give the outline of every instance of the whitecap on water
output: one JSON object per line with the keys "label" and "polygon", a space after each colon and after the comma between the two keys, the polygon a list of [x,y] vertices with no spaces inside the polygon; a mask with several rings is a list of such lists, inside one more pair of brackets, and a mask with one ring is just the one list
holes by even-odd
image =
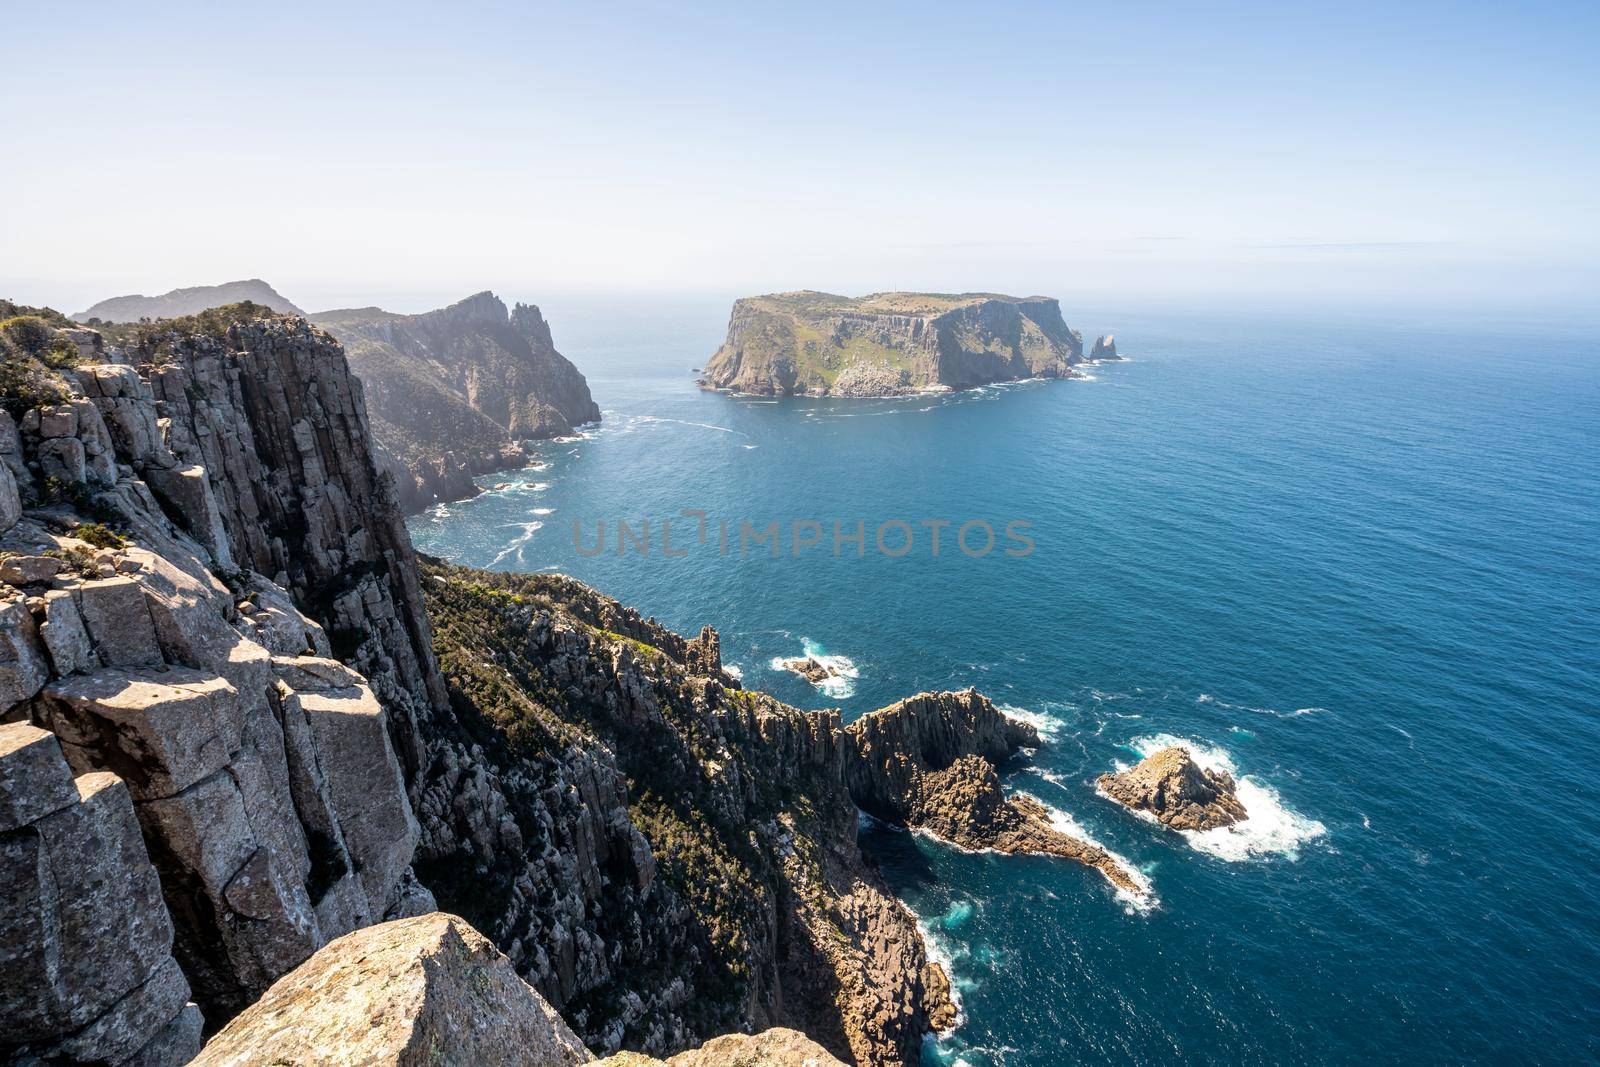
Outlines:
{"label": "whitecap on water", "polygon": [[1032,794],[1024,793],[1048,809],[1050,826],[1061,834],[1080,840],[1105,852],[1139,889],[1136,893],[1119,886],[1113,886],[1117,898],[1123,903],[1128,914],[1147,912],[1159,906],[1159,900],[1148,877],[1126,857],[1107,847],[1084,828],[1071,813],[1049,804]]}
{"label": "whitecap on water", "polygon": [[1298,858],[1300,845],[1326,833],[1325,825],[1287,808],[1276,790],[1253,776],[1239,774],[1230,755],[1223,749],[1169,734],[1157,734],[1131,740],[1128,746],[1142,758],[1168,747],[1184,748],[1198,765],[1209,770],[1226,772],[1235,779],[1238,799],[1246,811],[1247,818],[1233,825],[1205,831],[1178,830],[1192,847],[1224,860],[1236,862],[1274,854],[1293,860]]}
{"label": "whitecap on water", "polygon": [[[801,658],[812,658],[830,671],[830,676],[812,684],[831,699],[846,699],[855,693],[855,682],[861,674],[853,660],[846,656],[828,653],[821,645],[808,638],[802,638]],[[787,671],[786,662],[797,657],[777,656],[770,661],[769,666],[775,671]]]}
{"label": "whitecap on water", "polygon": [[722,666],[722,671],[737,680],[743,680],[743,671],[737,664],[725,663]]}
{"label": "whitecap on water", "polygon": [[1043,740],[1053,740],[1059,736],[1063,723],[1058,719],[1045,713],[1037,712],[1019,706],[1006,704],[997,704],[996,708],[1008,716],[1032,726]]}
{"label": "whitecap on water", "polygon": [[1280,718],[1297,718],[1328,712],[1327,708],[1314,706],[1297,708],[1287,712],[1268,707],[1259,707],[1228,702],[1206,693],[1201,693],[1196,699],[1195,704],[1210,705],[1229,710],[1249,712],[1253,714],[1273,716]]}

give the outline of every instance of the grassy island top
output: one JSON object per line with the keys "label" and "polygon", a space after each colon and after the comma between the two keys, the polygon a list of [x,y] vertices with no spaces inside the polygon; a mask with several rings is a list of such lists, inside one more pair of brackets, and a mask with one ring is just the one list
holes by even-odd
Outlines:
{"label": "grassy island top", "polygon": [[966,306],[992,301],[1023,303],[1052,299],[1040,296],[1020,297],[991,293],[964,293],[958,294],[899,292],[881,292],[855,298],[809,290],[802,290],[747,298],[743,302],[774,313],[823,315],[846,312],[893,315],[934,316]]}

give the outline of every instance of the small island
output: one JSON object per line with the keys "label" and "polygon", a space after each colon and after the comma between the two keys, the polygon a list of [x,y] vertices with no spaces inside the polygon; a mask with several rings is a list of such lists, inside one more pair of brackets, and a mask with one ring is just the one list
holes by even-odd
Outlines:
{"label": "small island", "polygon": [[[706,364],[698,384],[707,389],[761,396],[885,397],[964,389],[1000,382],[1073,376],[1073,367],[1085,361],[1082,335],[1063,321],[1058,300],[1045,296],[1017,297],[986,293],[948,294],[889,292],[853,298],[807,290],[739,299],[734,305],[726,340]],[[1116,359],[1114,344],[1097,345],[1096,359]]]}
{"label": "small island", "polygon": [[1225,771],[1202,768],[1183,748],[1173,746],[1154,752],[1132,768],[1117,774],[1104,774],[1096,782],[1102,794],[1134,811],[1146,813],[1164,825],[1177,830],[1204,831],[1232,825],[1248,818],[1247,812],[1238,798],[1234,779]]}

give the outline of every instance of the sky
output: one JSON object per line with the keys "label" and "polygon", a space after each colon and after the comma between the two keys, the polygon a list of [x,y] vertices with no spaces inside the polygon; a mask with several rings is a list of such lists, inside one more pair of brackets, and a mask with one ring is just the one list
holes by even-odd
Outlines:
{"label": "sky", "polygon": [[520,300],[550,292],[1021,291],[1129,299],[1426,300],[1559,306],[1592,301],[1600,282],[1600,4],[971,4],[403,3],[145,4],[0,0],[0,106],[10,133],[0,173],[0,295],[71,311],[108,296],[260,276],[307,309],[374,304],[415,312],[488,287]]}

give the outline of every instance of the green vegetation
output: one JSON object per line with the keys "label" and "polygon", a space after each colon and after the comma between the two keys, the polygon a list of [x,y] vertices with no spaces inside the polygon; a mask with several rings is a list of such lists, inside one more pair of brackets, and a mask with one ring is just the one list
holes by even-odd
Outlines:
{"label": "green vegetation", "polygon": [[[799,892],[804,900],[820,900],[822,867],[817,844],[803,838],[825,818],[814,805],[843,794],[819,772],[775,764],[776,754],[750,725],[759,713],[800,715],[762,694],[706,687],[689,679],[682,665],[686,641],[570,579],[559,575],[483,572],[421,560],[435,647],[457,716],[484,750],[520,760],[518,775],[532,774],[589,751],[614,760],[627,778],[629,820],[648,841],[656,864],[655,890],[643,907],[655,918],[629,920],[676,942],[665,946],[641,944],[627,968],[633,979],[650,972],[656,989],[682,978],[696,993],[687,1008],[703,1036],[737,1028],[758,973],[759,950],[771,945],[767,917]],[[445,908],[469,909],[489,895],[481,875],[451,883],[449,871],[425,875]],[[600,989],[566,1007],[604,1017],[615,990]],[[617,673],[635,669],[647,680],[649,709],[622,695],[633,690]],[[792,886],[776,839],[788,827],[796,840],[787,847],[805,885]],[[841,809],[827,817],[850,825],[855,812]],[[566,792],[556,778],[545,789]]]}
{"label": "green vegetation", "polygon": [[167,319],[144,319],[131,323],[100,323],[93,327],[102,333],[107,342],[125,346],[138,350],[148,358],[155,356],[173,339],[190,340],[199,336],[223,341],[233,326],[245,322],[263,319],[280,319],[292,317],[275,311],[264,305],[246,300],[237,303],[211,308],[193,315]]}
{"label": "green vegetation", "polygon": [[102,523],[92,522],[75,525],[70,532],[71,536],[99,548],[106,549],[119,549],[125,547],[127,542],[123,536]]}
{"label": "green vegetation", "polygon": [[51,549],[44,551],[42,555],[61,560],[68,570],[81,577],[90,578],[98,577],[99,570],[93,554],[90,550],[77,546],[67,549]]}
{"label": "green vegetation", "polygon": [[64,317],[50,309],[24,307],[8,301],[0,301],[0,405],[14,417],[19,417],[31,408],[62,403],[71,397],[68,386],[58,371],[78,362],[77,347],[55,332],[58,327],[71,324]]}

